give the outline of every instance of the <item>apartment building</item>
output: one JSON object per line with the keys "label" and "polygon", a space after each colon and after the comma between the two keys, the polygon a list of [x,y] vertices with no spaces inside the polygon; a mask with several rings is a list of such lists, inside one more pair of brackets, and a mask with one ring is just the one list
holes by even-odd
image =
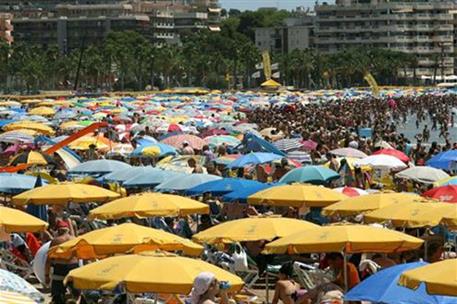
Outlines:
{"label": "apartment building", "polygon": [[268,51],[276,53],[288,53],[296,49],[303,50],[313,47],[313,23],[314,17],[312,16],[305,15],[300,17],[288,18],[284,20],[283,25],[275,27],[271,27],[255,28],[255,44],[260,51],[268,50]]}
{"label": "apartment building", "polygon": [[[371,0],[360,1],[354,0],[337,0],[334,5],[324,4],[315,6],[316,17],[314,31],[314,41],[317,51],[324,53],[336,52],[349,47],[360,46],[386,48],[412,54],[418,59],[418,66],[415,70],[417,76],[432,76],[437,69],[439,75],[454,75],[455,30],[454,23],[457,6],[454,2],[446,1],[403,1]],[[406,77],[412,77],[414,71],[408,70]]]}
{"label": "apartment building", "polygon": [[8,44],[11,44],[14,40],[12,34],[13,29],[12,20],[13,17],[12,14],[6,13],[0,13],[0,39]]}

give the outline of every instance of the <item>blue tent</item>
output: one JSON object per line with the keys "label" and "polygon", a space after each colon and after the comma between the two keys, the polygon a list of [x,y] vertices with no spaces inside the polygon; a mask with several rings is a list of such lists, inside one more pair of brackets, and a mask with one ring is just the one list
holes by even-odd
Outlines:
{"label": "blue tent", "polygon": [[414,290],[398,285],[398,281],[401,274],[406,271],[412,269],[426,265],[428,263],[420,262],[411,263],[398,265],[384,269],[363,281],[348,292],[345,296],[345,301],[369,301],[374,303],[395,304],[457,304],[457,297],[438,296],[430,295],[427,292],[424,283],[416,290]]}
{"label": "blue tent", "polygon": [[210,193],[214,195],[219,196],[237,190],[248,189],[254,187],[264,184],[257,181],[235,178],[226,178],[219,180],[211,181],[197,186],[186,191],[186,195],[200,195],[204,193]]}
{"label": "blue tent", "polygon": [[285,157],[286,155],[285,153],[281,151],[271,143],[251,133],[246,133],[241,143],[237,148],[243,153],[254,152],[262,152],[273,153]]}
{"label": "blue tent", "polygon": [[426,162],[427,165],[436,168],[440,169],[449,170],[453,169],[453,163],[457,162],[457,150],[447,150],[449,151],[442,152],[436,155]]}
{"label": "blue tent", "polygon": [[227,202],[231,202],[238,201],[244,203],[246,203],[248,197],[258,192],[271,187],[275,185],[273,184],[269,184],[259,183],[259,185],[254,186],[247,188],[242,189],[238,189],[225,195],[222,197],[222,201]]}

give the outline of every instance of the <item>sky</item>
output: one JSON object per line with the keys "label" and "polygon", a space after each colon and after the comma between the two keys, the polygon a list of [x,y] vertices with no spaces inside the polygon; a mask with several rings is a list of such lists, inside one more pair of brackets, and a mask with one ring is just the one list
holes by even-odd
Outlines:
{"label": "sky", "polygon": [[241,10],[255,10],[260,7],[276,7],[282,9],[292,10],[299,6],[309,7],[314,5],[314,0],[219,0],[222,7],[227,9],[234,8]]}

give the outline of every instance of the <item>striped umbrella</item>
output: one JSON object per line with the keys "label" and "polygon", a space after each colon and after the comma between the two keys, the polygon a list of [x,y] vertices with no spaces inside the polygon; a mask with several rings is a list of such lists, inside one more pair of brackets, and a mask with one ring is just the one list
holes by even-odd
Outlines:
{"label": "striped umbrella", "polygon": [[300,149],[303,145],[300,138],[288,138],[286,139],[282,139],[277,141],[273,143],[279,150],[286,152]]}
{"label": "striped umbrella", "polygon": [[287,154],[287,158],[288,158],[303,164],[306,163],[311,164],[312,162],[311,156],[306,152],[302,151],[293,151],[288,153]]}
{"label": "striped umbrella", "polygon": [[36,135],[36,131],[25,129],[22,129],[18,130],[10,131],[0,134],[0,142],[13,143],[33,143],[34,141],[34,135]]}
{"label": "striped umbrella", "polygon": [[[34,287],[29,283],[17,275],[4,269],[0,269],[0,303],[43,303],[44,299],[43,295]],[[3,299],[3,298],[12,300],[10,302]],[[22,302],[24,299],[27,301]]]}

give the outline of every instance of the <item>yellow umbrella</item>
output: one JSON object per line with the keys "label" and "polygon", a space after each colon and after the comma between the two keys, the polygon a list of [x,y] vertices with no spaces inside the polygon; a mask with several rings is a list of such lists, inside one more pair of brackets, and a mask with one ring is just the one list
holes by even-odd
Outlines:
{"label": "yellow umbrella", "polygon": [[30,121],[17,121],[19,122],[10,123],[3,127],[4,130],[8,131],[22,129],[27,129],[36,131],[42,134],[52,135],[56,132],[50,127],[44,124]]}
{"label": "yellow umbrella", "polygon": [[426,285],[427,293],[435,295],[453,296],[457,296],[457,259],[450,259],[443,261],[431,264],[406,271],[400,276],[399,283],[401,285],[413,289],[417,289],[422,283]]}
{"label": "yellow umbrella", "polygon": [[40,99],[25,99],[20,101],[22,102],[20,103],[27,104],[36,104],[42,102],[42,100]]}
{"label": "yellow umbrella", "polygon": [[34,232],[38,231],[45,230],[48,225],[47,223],[25,212],[19,210],[6,207],[0,206],[0,228],[8,233],[17,232]]}
{"label": "yellow umbrella", "polygon": [[160,148],[157,146],[152,146],[143,149],[142,154],[145,156],[155,157],[160,156],[161,152]]}
{"label": "yellow umbrella", "polygon": [[50,101],[45,101],[38,103],[38,106],[50,106],[48,107],[57,106],[70,106],[71,104],[72,103],[68,100],[48,100]]}
{"label": "yellow umbrella", "polygon": [[288,206],[295,207],[301,207],[304,205],[311,207],[324,207],[347,198],[347,196],[325,187],[299,184],[293,184],[291,185],[282,185],[269,188],[256,193],[248,198],[248,203],[256,205]]}
{"label": "yellow umbrella", "polygon": [[55,110],[49,107],[41,106],[43,107],[40,107],[34,108],[28,111],[29,114],[33,115],[50,116],[54,115],[55,114]]}
{"label": "yellow umbrella", "polygon": [[201,213],[205,214],[209,213],[209,206],[194,200],[184,197],[176,195],[157,193],[151,193],[147,192],[118,199],[91,210],[89,214],[89,218],[106,219],[116,219],[128,217],[140,217],[163,216],[173,216],[195,214]]}
{"label": "yellow umbrella", "polygon": [[287,253],[292,254],[311,253],[334,252],[357,253],[367,252],[374,253],[385,253],[398,252],[416,249],[422,245],[423,240],[393,230],[363,225],[345,224],[347,225],[334,225],[322,227],[315,229],[304,230],[296,234],[290,235],[270,243],[265,246],[264,254],[282,254]]}
{"label": "yellow umbrella", "polygon": [[355,215],[369,211],[375,210],[392,205],[402,204],[410,202],[425,201],[425,199],[418,195],[407,193],[393,193],[388,192],[384,193],[378,193],[355,197],[348,198],[337,203],[331,205],[323,209],[323,215],[335,215],[348,216]]}
{"label": "yellow umbrella", "polygon": [[81,150],[88,150],[92,144],[93,145],[94,145],[97,150],[106,150],[110,149],[112,142],[108,139],[102,136],[85,136],[80,138],[69,144],[70,149]]}
{"label": "yellow umbrella", "polygon": [[457,230],[457,204],[449,203],[447,207],[445,208],[447,209],[440,223],[446,226],[452,230]]}
{"label": "yellow umbrella", "polygon": [[59,128],[63,130],[80,129],[86,128],[85,127],[85,126],[80,124],[80,122],[78,121],[67,121],[60,124]]}
{"label": "yellow umbrella", "polygon": [[367,213],[364,218],[366,222],[382,222],[389,221],[396,227],[415,228],[428,226],[431,227],[439,224],[448,210],[449,205],[448,203],[428,202],[430,203],[408,202],[410,203],[405,203],[393,205]]}
{"label": "yellow umbrella", "polygon": [[121,225],[95,230],[87,233],[50,249],[48,256],[58,258],[70,258],[75,256],[81,259],[95,259],[99,257],[132,251],[137,252],[149,250],[153,250],[182,251],[186,254],[196,256],[200,255],[203,251],[203,247],[191,241],[161,230],[151,228],[131,223],[126,223]]}
{"label": "yellow umbrella", "polygon": [[244,284],[240,278],[218,267],[200,260],[178,256],[155,253],[144,252],[137,255],[130,255],[111,257],[90,264],[71,271],[65,281],[72,281],[76,289],[107,290],[113,290],[121,283],[126,290],[131,293],[144,293],[189,294],[192,288],[195,277],[202,272],[212,272],[219,281],[228,281],[231,286],[231,291],[235,292],[240,290]]}
{"label": "yellow umbrella", "polygon": [[308,229],[319,228],[319,226],[303,220],[275,217],[255,217],[229,221],[215,226],[194,235],[193,240],[202,243],[214,244],[217,243],[230,243],[244,241],[254,241],[265,240],[270,241],[276,238],[285,236]]}
{"label": "yellow umbrella", "polygon": [[0,101],[0,106],[3,107],[9,107],[20,106],[21,104],[19,102],[15,101]]}
{"label": "yellow umbrella", "polygon": [[105,202],[119,197],[119,194],[100,187],[82,184],[65,183],[63,184],[52,184],[32,189],[13,197],[12,202],[19,205],[34,204],[65,204],[69,202],[77,203],[96,202]]}
{"label": "yellow umbrella", "polygon": [[34,130],[30,129],[16,129],[14,130],[1,133],[3,135],[1,136],[6,136],[8,134],[13,134],[13,135],[18,133],[22,133],[26,135],[34,136],[38,134],[38,132]]}

